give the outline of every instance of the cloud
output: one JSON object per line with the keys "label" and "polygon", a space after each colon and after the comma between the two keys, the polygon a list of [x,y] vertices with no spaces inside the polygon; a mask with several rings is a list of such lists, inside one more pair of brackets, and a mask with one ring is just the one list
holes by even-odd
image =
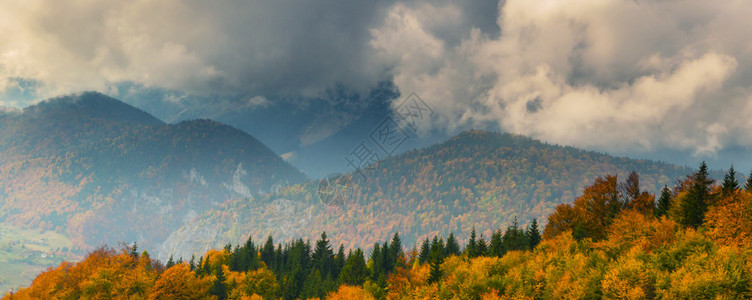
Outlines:
{"label": "cloud", "polygon": [[377,21],[383,5],[378,1],[359,3],[337,0],[323,2],[275,1],[129,1],[123,2],[66,0],[32,2],[11,0],[0,3],[0,78],[30,78],[44,83],[41,97],[89,89],[111,92],[114,83],[125,82],[201,94],[242,94],[251,96],[313,95],[336,84],[342,84],[355,89],[367,89],[378,83],[385,75],[384,65],[373,61],[368,44],[368,29]]}
{"label": "cloud", "polygon": [[[421,131],[442,130],[451,133],[468,127],[498,129],[527,135],[557,143],[621,153],[669,149],[709,156],[729,146],[752,146],[752,33],[752,3],[745,1],[540,0],[474,1],[391,0],[358,2],[335,0],[320,2],[280,1],[130,1],[120,2],[68,0],[34,2],[12,0],[0,2],[0,104],[18,107],[39,99],[82,90],[96,90],[126,99],[166,120],[177,120],[186,116],[214,118],[237,108],[264,108],[279,100],[324,98],[328,92],[339,87],[363,94],[390,79],[405,96],[414,91],[437,113],[420,125]],[[322,127],[309,130],[312,138],[330,128]]]}
{"label": "cloud", "polygon": [[394,82],[403,93],[414,91],[437,112],[438,116],[421,124],[424,131],[433,128],[485,128],[496,125],[504,130],[563,144],[615,152],[653,151],[666,148],[691,151],[700,156],[714,153],[728,144],[751,144],[752,130],[749,120],[752,79],[752,32],[743,29],[752,27],[752,2],[664,1],[534,1],[510,0],[501,4],[497,23],[500,33],[497,37],[477,28],[467,28],[460,42],[451,43],[434,30],[437,20],[456,20],[461,14],[459,6],[426,2],[419,5],[396,4],[389,9],[383,26],[372,29],[372,45],[382,59],[392,64]]}

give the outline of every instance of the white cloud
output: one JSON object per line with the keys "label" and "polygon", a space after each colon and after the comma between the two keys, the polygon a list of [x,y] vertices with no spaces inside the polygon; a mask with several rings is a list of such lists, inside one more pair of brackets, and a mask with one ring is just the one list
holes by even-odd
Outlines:
{"label": "white cloud", "polygon": [[[752,63],[750,56],[752,33],[744,28],[752,28],[752,2],[660,1],[600,1],[594,0],[560,1],[551,0],[533,1],[509,0],[501,7],[498,24],[501,30],[500,36],[490,36],[477,29],[467,29],[461,43],[450,45],[430,30],[434,21],[451,19],[458,15],[450,4],[393,5],[384,26],[372,30],[372,44],[382,56],[394,64],[394,81],[403,93],[414,90],[440,115],[424,124],[424,128],[450,128],[482,127],[497,124],[506,131],[529,135],[552,142],[618,152],[654,150],[668,148],[693,151],[697,155],[711,155],[729,143],[750,143],[752,127],[748,121]],[[431,19],[425,20],[426,11],[430,11]]]}

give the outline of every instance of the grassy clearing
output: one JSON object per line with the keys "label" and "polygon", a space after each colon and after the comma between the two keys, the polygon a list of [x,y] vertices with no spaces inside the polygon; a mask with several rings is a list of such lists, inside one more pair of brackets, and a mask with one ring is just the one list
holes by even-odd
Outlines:
{"label": "grassy clearing", "polygon": [[49,267],[57,266],[63,261],[68,259],[68,250],[71,246],[71,242],[65,235],[51,231],[43,231],[20,228],[5,224],[0,224],[0,295],[12,289],[16,289],[20,286],[28,286],[36,275]]}

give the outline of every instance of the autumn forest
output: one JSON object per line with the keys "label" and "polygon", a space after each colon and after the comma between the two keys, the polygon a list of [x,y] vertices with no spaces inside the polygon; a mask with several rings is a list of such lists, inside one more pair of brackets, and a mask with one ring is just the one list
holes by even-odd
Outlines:
{"label": "autumn forest", "polygon": [[151,258],[148,250],[141,251],[136,244],[123,244],[118,247],[103,247],[91,252],[79,263],[63,263],[40,274],[31,286],[6,295],[4,299],[278,299],[410,299],[613,298],[626,299],[681,298],[685,299],[746,298],[752,296],[752,204],[752,178],[740,183],[733,168],[718,182],[709,177],[707,166],[703,162],[698,169],[673,185],[664,187],[658,196],[641,190],[639,174],[632,172],[622,180],[613,175],[605,175],[594,180],[573,202],[558,205],[540,229],[535,218],[522,227],[517,220],[505,228],[495,228],[491,236],[478,235],[474,227],[467,241],[459,241],[454,234],[433,237],[411,245],[404,244],[396,231],[390,239],[374,244],[369,250],[332,245],[325,232],[315,241],[297,239],[275,243],[271,236],[264,241],[249,240],[209,251],[198,257],[171,257],[165,263]]}

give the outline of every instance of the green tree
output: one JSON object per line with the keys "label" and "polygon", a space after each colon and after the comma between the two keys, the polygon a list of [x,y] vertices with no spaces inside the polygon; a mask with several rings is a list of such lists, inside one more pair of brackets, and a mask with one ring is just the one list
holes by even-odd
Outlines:
{"label": "green tree", "polygon": [[347,285],[358,286],[362,285],[364,283],[367,276],[366,264],[363,251],[359,248],[356,248],[354,252],[351,252],[348,256],[345,264],[340,273],[340,282]]}
{"label": "green tree", "polygon": [[708,177],[708,169],[706,163],[703,161],[700,166],[698,171],[693,176],[693,181],[688,193],[681,203],[681,211],[679,217],[679,223],[686,226],[696,228],[701,226],[706,212],[711,201],[710,186],[714,181]]}
{"label": "green tree", "polygon": [[168,269],[173,266],[175,265],[175,263],[173,259],[173,255],[170,255],[167,262],[165,266],[166,269]]}
{"label": "green tree", "polygon": [[[216,276],[211,287],[209,291],[210,294],[216,296],[218,300],[223,300],[227,298],[227,287],[225,283],[226,279],[224,273],[223,268],[220,266],[217,271]],[[208,261],[204,264],[208,265]]]}
{"label": "green tree", "polygon": [[419,263],[422,264],[427,262],[429,258],[430,252],[430,243],[427,237],[422,243],[418,257]]}
{"label": "green tree", "polygon": [[468,257],[471,258],[477,257],[479,255],[478,253],[477,244],[476,237],[477,239],[476,232],[474,225],[472,228],[470,237],[467,245],[465,251]]}
{"label": "green tree", "polygon": [[441,239],[435,236],[431,245],[431,249],[429,257],[430,268],[428,282],[433,283],[437,282],[442,279],[443,273],[441,269],[441,265],[444,259],[443,251],[443,247]]}
{"label": "green tree", "polygon": [[400,261],[400,257],[404,257],[403,245],[397,231],[393,236],[392,241],[389,247],[390,260],[389,261],[389,267],[387,270],[391,272],[395,270],[399,261]]}
{"label": "green tree", "polygon": [[325,232],[322,232],[320,239],[316,243],[315,248],[311,257],[312,263],[315,270],[319,270],[321,279],[329,278],[332,274],[331,275],[331,270],[334,263],[334,254],[326,234]]}
{"label": "green tree", "polygon": [[736,192],[739,188],[739,183],[736,178],[736,174],[732,164],[728,172],[724,177],[721,193],[724,198]]}
{"label": "green tree", "polygon": [[672,195],[670,190],[665,184],[664,187],[661,192],[660,198],[659,198],[655,212],[656,217],[667,216],[671,205],[671,201]]}
{"label": "green tree", "polygon": [[261,259],[267,266],[271,270],[275,270],[276,261],[275,254],[275,248],[272,236],[270,234],[261,250]]}
{"label": "green tree", "polygon": [[528,227],[526,233],[525,233],[528,244],[529,249],[534,249],[541,241],[541,236],[538,225],[537,221],[538,220],[534,218],[531,223]]}
{"label": "green tree", "polygon": [[752,193],[752,169],[747,177],[746,183],[744,188],[745,188],[746,191]]}
{"label": "green tree", "polygon": [[497,230],[493,232],[490,243],[489,248],[489,255],[495,256],[498,257],[502,257],[505,253],[504,245],[503,243],[501,230],[497,228]]}
{"label": "green tree", "polygon": [[452,255],[456,256],[460,255],[460,246],[453,233],[450,233],[449,237],[447,238],[445,250],[445,256],[448,256]]}

